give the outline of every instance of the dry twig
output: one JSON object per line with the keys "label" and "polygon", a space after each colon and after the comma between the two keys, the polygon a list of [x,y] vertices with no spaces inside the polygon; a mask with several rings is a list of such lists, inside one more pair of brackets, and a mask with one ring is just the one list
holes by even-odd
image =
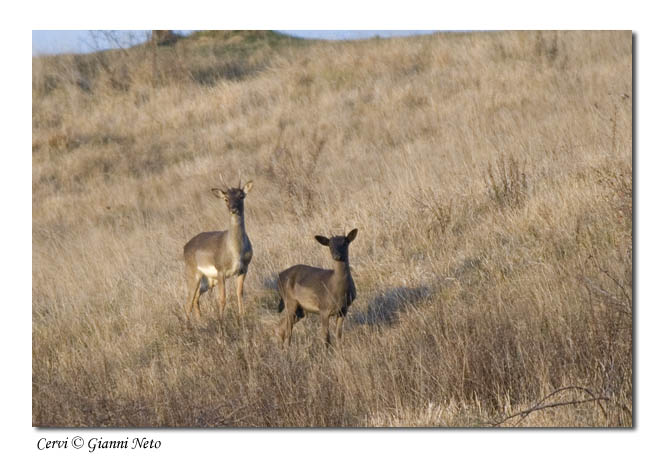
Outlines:
{"label": "dry twig", "polygon": [[[544,397],[533,406],[527,409],[508,416],[500,420],[491,422],[489,424],[496,427],[519,415],[522,418],[514,425],[517,426],[531,413],[545,409],[563,406],[579,404],[591,402],[597,402],[605,418],[607,417],[606,411],[599,401],[603,400],[609,402],[613,402],[631,415],[631,410],[627,407],[606,397],[599,397],[594,395],[592,391],[584,387],[576,386],[567,386],[555,390]],[[593,398],[585,399],[543,404],[546,400],[561,392],[571,390],[580,390]]]}

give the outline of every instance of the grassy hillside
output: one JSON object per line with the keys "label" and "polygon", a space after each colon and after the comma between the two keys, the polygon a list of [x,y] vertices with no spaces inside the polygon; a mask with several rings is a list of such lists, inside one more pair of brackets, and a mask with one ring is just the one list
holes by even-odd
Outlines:
{"label": "grassy hillside", "polygon": [[[496,423],[547,398],[541,405],[562,404],[506,420],[502,426],[632,426],[632,38],[629,32],[522,32],[451,34],[353,42],[307,42],[267,32],[200,33],[169,46],[144,46],[83,56],[33,58],[33,426],[475,426]],[[232,293],[223,328],[216,323],[216,295],[202,297],[203,321],[191,326],[184,319],[183,245],[197,232],[227,228],[227,210],[210,192],[222,176],[228,181],[253,179],[254,187],[246,202],[246,224],[255,252],[245,284],[245,318],[240,320]],[[318,341],[318,320],[310,316],[296,325],[290,351],[279,350],[272,332],[278,319],[275,274],[296,262],[330,267],[329,253],[312,237],[344,233],[357,226],[359,233],[349,252],[358,294],[345,323],[343,345],[327,352]]]}

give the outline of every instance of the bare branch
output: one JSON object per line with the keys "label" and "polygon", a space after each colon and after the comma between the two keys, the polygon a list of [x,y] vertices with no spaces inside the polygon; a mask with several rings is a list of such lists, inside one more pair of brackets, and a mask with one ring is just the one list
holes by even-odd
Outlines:
{"label": "bare branch", "polygon": [[[615,404],[631,415],[631,409],[626,406],[607,397],[601,397],[595,396],[593,392],[585,387],[575,386],[567,386],[555,390],[541,399],[532,407],[508,416],[500,420],[486,423],[496,427],[504,423],[513,418],[520,416],[522,418],[514,425],[517,426],[530,414],[536,411],[563,406],[587,403],[596,401],[606,419],[607,415],[606,411],[599,401],[607,401]],[[559,393],[571,390],[580,390],[592,397],[587,399],[566,401],[547,404],[543,404],[546,400]]]}

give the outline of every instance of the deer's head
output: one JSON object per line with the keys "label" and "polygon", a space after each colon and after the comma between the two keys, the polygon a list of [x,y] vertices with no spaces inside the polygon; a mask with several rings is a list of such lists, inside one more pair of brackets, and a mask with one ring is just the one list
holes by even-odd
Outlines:
{"label": "deer's head", "polygon": [[243,215],[244,209],[244,199],[251,189],[253,185],[253,181],[248,181],[243,187],[240,182],[239,182],[237,187],[228,187],[224,186],[221,188],[212,188],[211,191],[219,198],[224,200],[230,213],[233,215]]}
{"label": "deer's head", "polygon": [[316,234],[315,239],[321,244],[329,247],[332,258],[336,261],[348,261],[348,245],[355,239],[358,229],[353,229],[347,235],[335,236],[329,238]]}

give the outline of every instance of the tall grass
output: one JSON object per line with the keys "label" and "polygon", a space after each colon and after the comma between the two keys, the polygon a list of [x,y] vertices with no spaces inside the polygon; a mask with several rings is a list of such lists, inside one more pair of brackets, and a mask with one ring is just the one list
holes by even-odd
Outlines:
{"label": "tall grass", "polygon": [[[508,426],[631,426],[632,382],[632,44],[630,32],[504,32],[456,34],[336,43],[294,41],[263,33],[200,35],[168,45],[89,55],[33,58],[33,426],[477,426],[499,422],[567,386],[548,401],[568,404],[535,411],[501,423]],[[245,318],[239,318],[233,296],[222,328],[216,320],[214,296],[202,296],[202,322],[190,326],[182,315],[185,297],[182,247],[195,233],[227,227],[227,212],[209,192],[221,173],[226,180],[253,179],[255,185],[245,204],[247,229],[255,251],[245,284]],[[273,330],[278,320],[274,275],[294,263],[329,266],[329,255],[312,238],[360,228],[349,254],[358,293],[345,325],[343,343],[329,352],[317,341],[317,319],[306,318],[295,328],[290,351],[278,349]]]}

